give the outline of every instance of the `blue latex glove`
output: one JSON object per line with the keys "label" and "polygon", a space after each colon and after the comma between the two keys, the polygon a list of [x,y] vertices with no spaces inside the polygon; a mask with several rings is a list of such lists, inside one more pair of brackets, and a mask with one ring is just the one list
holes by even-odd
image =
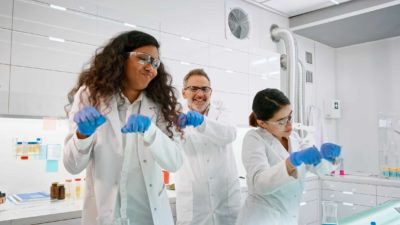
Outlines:
{"label": "blue latex glove", "polygon": [[289,159],[293,166],[299,166],[303,163],[309,165],[318,165],[321,161],[321,155],[319,151],[318,151],[316,147],[309,147],[309,148],[296,152],[291,153],[291,154]]}
{"label": "blue latex glove", "polygon": [[88,137],[92,135],[99,126],[106,122],[106,118],[97,111],[94,107],[90,106],[86,106],[75,114],[73,119],[76,124],[77,124],[78,128],[78,132]]}
{"label": "blue latex glove", "polygon": [[178,122],[180,127],[183,128],[190,125],[194,127],[196,127],[202,124],[204,120],[204,116],[196,111],[189,111],[186,115],[182,113],[178,116]]}
{"label": "blue latex glove", "polygon": [[138,132],[143,133],[148,130],[151,124],[151,120],[149,117],[139,114],[132,114],[128,119],[127,123],[121,128],[121,132],[124,133],[134,133]]}
{"label": "blue latex glove", "polygon": [[321,147],[321,154],[323,158],[333,163],[334,163],[335,159],[340,156],[341,151],[341,147],[338,145],[331,143],[323,143]]}
{"label": "blue latex glove", "polygon": [[179,127],[183,129],[186,128],[187,124],[187,118],[186,114],[182,113],[180,113],[178,117],[178,123]]}

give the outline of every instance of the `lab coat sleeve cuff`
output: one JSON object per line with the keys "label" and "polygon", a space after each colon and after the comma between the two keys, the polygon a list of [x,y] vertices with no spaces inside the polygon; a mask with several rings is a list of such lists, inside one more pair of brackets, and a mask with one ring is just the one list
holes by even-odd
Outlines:
{"label": "lab coat sleeve cuff", "polygon": [[75,146],[79,153],[84,154],[88,154],[90,151],[90,146],[91,146],[93,142],[93,138],[94,134],[84,139],[80,139],[78,138],[76,132],[73,136],[73,141]]}
{"label": "lab coat sleeve cuff", "polygon": [[206,129],[207,123],[207,119],[205,118],[202,124],[201,124],[196,128],[199,132],[204,133]]}
{"label": "lab coat sleeve cuff", "polygon": [[150,145],[154,142],[156,134],[157,128],[154,124],[155,123],[151,123],[150,127],[149,128],[144,134],[143,139],[146,143],[146,144]]}

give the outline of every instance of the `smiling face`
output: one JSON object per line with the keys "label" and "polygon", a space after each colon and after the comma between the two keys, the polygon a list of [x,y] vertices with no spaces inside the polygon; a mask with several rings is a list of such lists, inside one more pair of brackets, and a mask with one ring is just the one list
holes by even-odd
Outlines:
{"label": "smiling face", "polygon": [[147,46],[143,46],[133,50],[134,54],[130,54],[130,55],[126,62],[125,69],[125,80],[123,93],[129,98],[134,92],[139,96],[140,92],[147,88],[150,82],[154,79],[157,74],[157,68],[154,68],[151,64],[147,62],[148,56],[150,56],[155,59],[158,59],[159,57],[158,49],[154,46],[151,45]]}
{"label": "smiling face", "polygon": [[212,93],[209,80],[204,76],[195,74],[195,75],[190,76],[186,83],[185,87],[182,89],[182,93],[183,97],[187,100],[187,103],[190,109],[198,112],[204,114],[208,107],[210,103],[210,98]]}

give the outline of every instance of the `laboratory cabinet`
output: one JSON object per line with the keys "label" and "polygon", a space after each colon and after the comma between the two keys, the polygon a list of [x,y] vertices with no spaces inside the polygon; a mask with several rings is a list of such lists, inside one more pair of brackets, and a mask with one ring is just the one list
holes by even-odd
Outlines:
{"label": "laboratory cabinet", "polygon": [[14,115],[19,115],[23,116],[27,115],[34,116],[44,116],[65,117],[66,114],[63,107],[67,105],[67,94],[75,84],[78,74],[55,71],[46,70],[15,66],[11,66],[9,102],[9,114]]}
{"label": "laboratory cabinet", "polygon": [[376,185],[368,184],[362,184],[351,182],[341,182],[325,180],[322,180],[322,201],[333,201],[337,203],[338,209],[337,208],[338,218],[345,217],[362,211],[370,208],[376,206]]}
{"label": "laboratory cabinet", "polygon": [[35,1],[25,0],[14,0],[14,11],[13,30],[18,31],[46,36],[55,37],[70,41],[95,45],[99,45],[100,40],[96,34],[96,30],[97,26],[96,17],[92,15],[80,12],[69,10],[58,10],[47,4]]}
{"label": "laboratory cabinet", "polygon": [[320,201],[320,183],[318,178],[314,176],[313,177],[308,179],[304,182],[304,186],[303,193],[300,204],[299,221],[299,225],[307,225],[318,224],[319,220],[320,209],[319,205]]}
{"label": "laboratory cabinet", "polygon": [[396,199],[400,199],[400,187],[384,186],[377,186],[377,205],[379,205],[386,202],[386,201]]}

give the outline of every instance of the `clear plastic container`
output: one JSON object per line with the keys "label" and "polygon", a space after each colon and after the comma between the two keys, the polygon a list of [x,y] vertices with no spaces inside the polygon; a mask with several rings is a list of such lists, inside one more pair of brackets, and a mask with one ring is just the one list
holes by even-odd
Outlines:
{"label": "clear plastic container", "polygon": [[322,201],[322,225],[335,225],[338,223],[337,216],[337,203],[332,201]]}
{"label": "clear plastic container", "polygon": [[72,179],[66,179],[65,182],[64,187],[65,185],[65,199],[69,200],[72,199],[73,195],[72,197]]}

